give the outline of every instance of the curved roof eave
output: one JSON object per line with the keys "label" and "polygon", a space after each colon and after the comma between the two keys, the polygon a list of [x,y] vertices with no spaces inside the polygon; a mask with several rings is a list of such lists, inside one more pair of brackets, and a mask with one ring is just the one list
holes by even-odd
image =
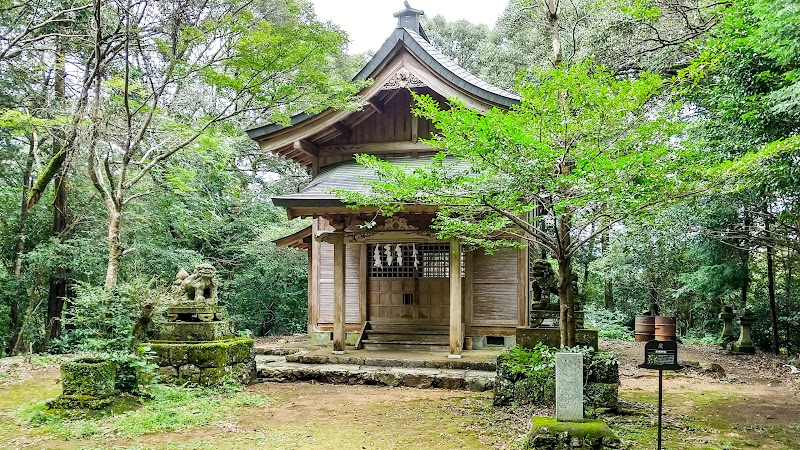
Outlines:
{"label": "curved roof eave", "polygon": [[[448,57],[437,50],[424,38],[417,33],[405,28],[397,28],[370,60],[352,80],[365,80],[371,77],[383,66],[398,44],[402,44],[408,51],[438,75],[460,89],[488,103],[508,108],[519,102],[519,96],[515,94],[492,85],[482,80],[461,67]],[[247,130],[248,136],[254,140],[259,140],[281,130],[294,126],[326,112],[317,114],[301,113],[291,117],[289,125],[282,125],[274,123]]]}

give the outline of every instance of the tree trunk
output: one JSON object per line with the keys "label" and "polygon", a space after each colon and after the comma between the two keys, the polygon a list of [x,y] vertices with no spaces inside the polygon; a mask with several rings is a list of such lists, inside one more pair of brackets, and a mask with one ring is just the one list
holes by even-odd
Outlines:
{"label": "tree trunk", "polygon": [[576,346],[575,339],[574,306],[574,295],[572,287],[572,265],[570,259],[558,261],[559,276],[558,281],[559,300],[560,310],[560,338],[562,347],[572,347]]}
{"label": "tree trunk", "polygon": [[740,255],[742,275],[742,282],[740,294],[740,310],[743,311],[747,306],[747,299],[750,281],[749,261],[750,257],[749,240],[749,230],[751,223],[749,214],[745,209],[744,216],[744,224],[743,222],[746,237],[744,242],[740,251]]}
{"label": "tree trunk", "polygon": [[22,296],[18,289],[22,286],[19,280],[22,270],[22,265],[27,235],[28,215],[27,200],[32,182],[32,172],[37,146],[37,138],[35,133],[32,133],[30,137],[29,151],[22,179],[22,186],[21,203],[19,217],[19,227],[16,240],[16,245],[12,273],[14,277],[18,282],[17,287],[18,292],[11,300],[9,317],[11,336],[7,345],[8,354],[12,354],[14,350],[13,336],[19,331],[20,324],[19,309],[19,300]]}
{"label": "tree trunk", "polygon": [[767,272],[767,283],[770,309],[772,332],[772,342],[774,354],[780,354],[780,346],[777,311],[775,293],[775,286],[773,246],[770,242],[771,236],[771,229],[770,231],[771,219],[765,205],[765,215],[764,219],[765,235],[767,243],[766,248]]}
{"label": "tree trunk", "polygon": [[574,347],[575,345],[574,293],[572,280],[573,278],[571,257],[565,256],[565,251],[571,244],[570,234],[571,230],[570,215],[564,215],[559,219],[557,233],[560,251],[557,257],[559,274],[558,275],[558,286],[560,313],[560,321],[559,319],[561,347]]}
{"label": "tree trunk", "polygon": [[[785,285],[785,296],[787,305],[791,305],[792,301],[792,271],[793,265],[792,248],[788,246],[785,267],[786,278]],[[792,341],[791,324],[787,321],[785,329],[786,337],[787,353],[792,354]]]}
{"label": "tree trunk", "polygon": [[545,9],[544,14],[546,18],[548,27],[548,32],[551,40],[552,52],[552,62],[554,67],[560,66],[563,61],[563,54],[561,41],[559,32],[558,13],[558,0],[547,0],[544,4]]}
{"label": "tree trunk", "polygon": [[[53,212],[52,235],[58,238],[68,225],[68,218],[67,214],[69,150],[65,145],[62,134],[56,133],[53,138],[52,152],[54,156],[61,154],[64,162],[60,167],[54,182],[54,195]],[[65,300],[67,295],[68,269],[63,267],[56,267],[49,279],[49,287],[45,328],[44,345],[46,349],[51,340],[59,337],[61,333],[61,318]],[[56,53],[57,65],[54,87],[54,94],[60,105],[65,104],[65,78],[66,74],[63,44],[57,44]]]}
{"label": "tree trunk", "polygon": [[105,280],[105,292],[111,292],[116,288],[120,271],[122,252],[120,234],[121,219],[122,215],[121,207],[109,202],[108,209],[109,219],[107,232],[108,246],[108,262]]}
{"label": "tree trunk", "polygon": [[[612,279],[607,273],[604,279],[604,302],[606,309],[610,310],[614,308],[613,288]],[[601,236],[601,248],[602,256],[605,257],[609,249],[609,233],[607,229]]]}

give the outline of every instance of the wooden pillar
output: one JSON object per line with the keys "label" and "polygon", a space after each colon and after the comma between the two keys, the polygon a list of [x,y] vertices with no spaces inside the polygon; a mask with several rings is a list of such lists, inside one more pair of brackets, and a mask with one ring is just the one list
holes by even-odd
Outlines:
{"label": "wooden pillar", "polygon": [[453,238],[450,242],[450,265],[449,269],[450,281],[450,329],[449,358],[461,358],[461,353],[463,338],[462,301],[461,255],[461,242]]}
{"label": "wooden pillar", "polygon": [[346,314],[345,307],[346,301],[345,284],[345,270],[346,254],[343,234],[338,234],[333,237],[334,290],[333,297],[334,304],[333,309],[334,328],[333,337],[333,354],[343,354],[345,350],[346,332]]}

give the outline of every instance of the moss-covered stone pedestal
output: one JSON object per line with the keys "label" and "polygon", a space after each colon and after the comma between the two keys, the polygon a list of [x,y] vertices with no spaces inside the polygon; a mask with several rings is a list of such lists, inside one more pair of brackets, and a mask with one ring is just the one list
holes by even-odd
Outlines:
{"label": "moss-covered stone pedestal", "polygon": [[[551,368],[544,365],[537,370],[529,370],[525,372],[514,371],[515,364],[513,353],[504,353],[497,358],[497,376],[495,380],[494,404],[498,406],[515,404],[520,405],[555,406],[555,371]],[[619,367],[616,360],[608,360],[601,356],[608,353],[592,353],[592,357],[584,361],[584,371],[586,382],[584,386],[584,407],[589,416],[601,409],[615,411],[618,406],[619,374]]]}
{"label": "moss-covered stone pedestal", "polygon": [[568,422],[560,422],[550,417],[532,417],[531,430],[524,440],[523,449],[528,450],[589,450],[616,449],[620,447],[620,440],[604,422],[600,421]]}
{"label": "moss-covered stone pedestal", "polygon": [[734,352],[743,353],[754,354],[756,349],[751,337],[750,332],[752,326],[757,320],[757,316],[748,310],[745,310],[739,318],[740,328],[740,335],[737,341],[730,343],[728,349]]}
{"label": "moss-covered stone pedestal", "polygon": [[140,351],[144,352],[148,348],[155,354],[154,363],[159,366],[161,381],[171,384],[185,384],[199,386],[209,386],[219,384],[232,378],[247,384],[255,380],[256,372],[254,340],[245,338],[236,338],[234,324],[224,319],[222,308],[218,305],[217,284],[214,278],[215,268],[209,264],[199,264],[191,275],[182,269],[178,273],[172,287],[173,304],[166,310],[168,322],[156,325],[153,342],[141,346]]}
{"label": "moss-covered stone pedestal", "polygon": [[64,363],[61,367],[62,393],[58,398],[48,403],[48,409],[102,409],[112,404],[116,393],[115,385],[117,370],[116,362],[111,361],[85,358]]}
{"label": "moss-covered stone pedestal", "polygon": [[253,340],[246,338],[230,338],[226,339],[204,342],[153,342],[145,345],[155,354],[154,363],[159,366],[159,372],[162,381],[169,384],[186,384],[200,386],[209,386],[219,384],[227,379],[236,379],[245,384],[253,382],[256,374]]}

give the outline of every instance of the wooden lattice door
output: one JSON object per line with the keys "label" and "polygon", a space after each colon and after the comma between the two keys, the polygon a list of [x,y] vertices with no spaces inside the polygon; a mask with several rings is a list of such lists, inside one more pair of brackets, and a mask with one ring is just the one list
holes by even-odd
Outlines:
{"label": "wooden lattice door", "polygon": [[391,244],[368,244],[368,294],[369,321],[374,322],[405,323],[409,322],[446,325],[449,321],[449,243],[395,243]]}

